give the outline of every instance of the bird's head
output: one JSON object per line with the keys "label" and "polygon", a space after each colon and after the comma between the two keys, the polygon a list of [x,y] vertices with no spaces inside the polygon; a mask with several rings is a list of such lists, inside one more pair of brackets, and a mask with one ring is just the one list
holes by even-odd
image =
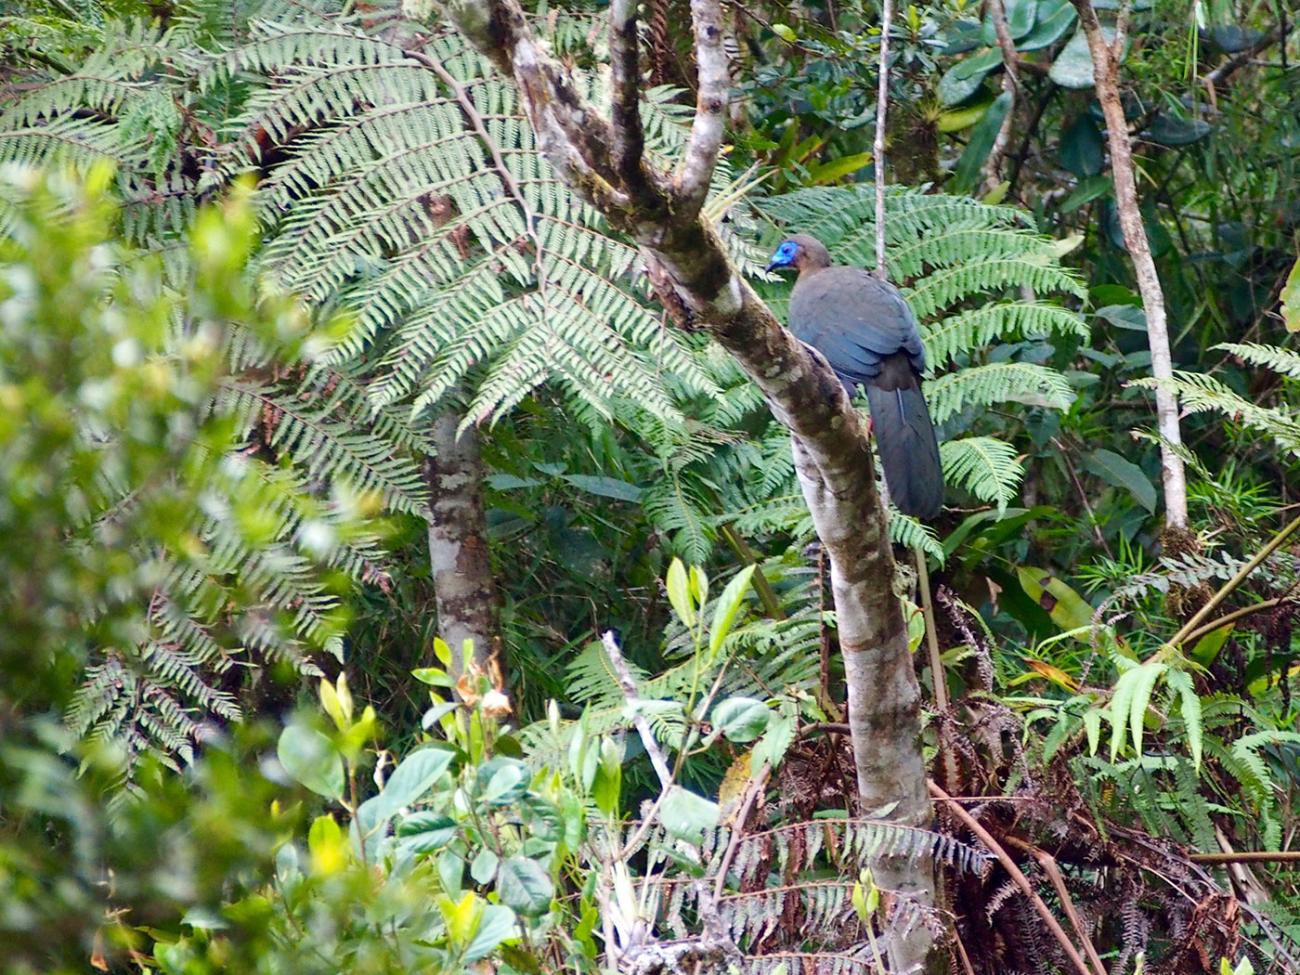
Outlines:
{"label": "bird's head", "polygon": [[769,273],[779,269],[794,268],[802,272],[807,270],[824,268],[830,265],[830,258],[827,249],[817,240],[807,235],[795,235],[781,242],[775,251],[766,269]]}

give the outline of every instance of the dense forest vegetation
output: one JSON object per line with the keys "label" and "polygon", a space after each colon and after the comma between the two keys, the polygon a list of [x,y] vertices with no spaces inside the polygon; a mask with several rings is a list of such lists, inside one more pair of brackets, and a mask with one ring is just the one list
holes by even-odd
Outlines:
{"label": "dense forest vegetation", "polygon": [[[0,13],[0,969],[7,973],[596,973],[1300,974],[1300,345],[1300,36],[1286,0],[809,0],[572,0],[11,0]],[[846,396],[824,360],[788,333],[792,278],[767,269],[775,247],[799,233],[899,287],[918,323],[946,497],[934,519],[900,512],[876,478],[864,395]]]}

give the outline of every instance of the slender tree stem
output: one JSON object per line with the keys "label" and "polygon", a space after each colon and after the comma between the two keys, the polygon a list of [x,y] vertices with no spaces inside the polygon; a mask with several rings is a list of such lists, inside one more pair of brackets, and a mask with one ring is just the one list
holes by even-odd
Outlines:
{"label": "slender tree stem", "polygon": [[1254,556],[1228,581],[1213,596],[1178,632],[1157,651],[1157,655],[1166,654],[1187,641],[1190,634],[1194,633],[1214,610],[1260,565],[1290,537],[1300,526],[1300,518],[1296,518],[1285,527]]}
{"label": "slender tree stem", "polygon": [[[1093,67],[1096,92],[1105,118],[1119,219],[1125,243],[1133,264],[1144,308],[1153,377],[1168,382],[1173,374],[1165,300],[1141,214],[1130,136],[1117,78],[1130,6],[1123,2],[1117,18],[1115,43],[1107,42],[1091,0],[1072,0],[1088,42]],[[1158,428],[1162,438],[1161,453],[1166,522],[1170,528],[1187,529],[1186,477],[1183,462],[1177,451],[1181,443],[1178,399],[1163,382],[1155,390]]]}
{"label": "slender tree stem", "polygon": [[927,562],[924,554],[919,546],[914,549],[915,561],[926,633],[926,639],[936,707],[941,712],[948,711],[949,699],[945,673],[937,637],[935,618]]}
{"label": "slender tree stem", "polygon": [[885,142],[889,90],[889,38],[892,20],[892,0],[881,0],[881,25],[875,131],[873,142],[873,165],[875,177],[875,240],[876,274],[881,279],[887,279],[885,255]]}

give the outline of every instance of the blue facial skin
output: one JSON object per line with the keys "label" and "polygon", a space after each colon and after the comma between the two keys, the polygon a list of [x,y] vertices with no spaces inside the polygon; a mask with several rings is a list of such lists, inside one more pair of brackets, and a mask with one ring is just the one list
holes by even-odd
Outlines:
{"label": "blue facial skin", "polygon": [[768,272],[781,268],[793,266],[799,246],[794,242],[788,240],[779,245],[766,268]]}

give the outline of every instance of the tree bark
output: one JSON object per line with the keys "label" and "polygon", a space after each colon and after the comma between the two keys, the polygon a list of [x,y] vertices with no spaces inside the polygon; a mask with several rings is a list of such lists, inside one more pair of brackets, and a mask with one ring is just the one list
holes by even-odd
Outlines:
{"label": "tree bark", "polygon": [[488,675],[496,689],[503,689],[499,661],[502,643],[499,630],[497,594],[490,564],[483,490],[483,468],[474,427],[456,433],[463,418],[457,411],[447,411],[434,420],[431,437],[437,455],[425,459],[424,474],[430,491],[431,513],[428,535],[431,572],[434,586],[439,635],[453,648],[453,672],[458,678],[462,672],[461,649],[465,640],[473,641],[473,662],[480,672]]}
{"label": "tree bark", "polygon": [[[1126,0],[1118,11],[1115,40],[1107,42],[1091,0],[1070,0],[1076,8],[1089,45],[1097,96],[1104,114],[1120,223],[1126,247],[1132,260],[1144,310],[1154,379],[1172,380],[1172,365],[1165,302],[1140,210],[1130,136],[1124,114],[1118,80],[1119,62],[1124,48],[1130,5]],[[1183,462],[1176,450],[1181,444],[1177,395],[1161,384],[1155,390],[1158,427],[1162,440],[1161,453],[1166,525],[1182,534],[1187,528],[1186,480]]]}
{"label": "tree bark", "polygon": [[[645,159],[639,109],[641,85],[635,0],[613,0],[610,7],[612,119],[602,117],[533,36],[518,0],[461,1],[447,5],[457,27],[518,86],[542,153],[564,181],[640,245],[667,302],[695,324],[705,326],[763,392],[774,415],[791,431],[800,480],[818,532],[831,560],[832,586],[848,685],[857,780],[862,806],[900,824],[924,825],[932,821],[920,742],[919,693],[899,601],[893,590],[895,569],[865,426],[825,362],[784,329],[733,266],[720,239],[700,213],[723,140],[728,80],[722,5],[718,0],[694,0],[691,4],[699,82],[695,117],[682,161],[674,173],[660,172]],[[944,959],[931,925],[899,924],[889,950],[894,971],[941,971]],[[911,897],[923,911],[935,907],[933,864],[881,858],[872,867],[878,884]]]}

